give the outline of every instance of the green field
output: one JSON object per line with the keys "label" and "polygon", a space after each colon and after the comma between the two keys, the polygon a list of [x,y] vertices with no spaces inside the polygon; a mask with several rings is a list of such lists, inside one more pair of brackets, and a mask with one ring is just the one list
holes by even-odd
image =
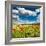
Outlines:
{"label": "green field", "polygon": [[17,25],[13,24],[12,27],[12,38],[22,38],[35,37],[40,37],[40,24],[15,24]]}

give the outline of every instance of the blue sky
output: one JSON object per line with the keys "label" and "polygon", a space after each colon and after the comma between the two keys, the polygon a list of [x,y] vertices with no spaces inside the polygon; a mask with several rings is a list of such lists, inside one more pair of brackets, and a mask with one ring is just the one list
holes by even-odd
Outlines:
{"label": "blue sky", "polygon": [[17,17],[19,19],[17,21],[21,23],[40,23],[40,10],[41,6],[20,6],[12,5],[12,16],[14,17],[12,17],[14,21]]}

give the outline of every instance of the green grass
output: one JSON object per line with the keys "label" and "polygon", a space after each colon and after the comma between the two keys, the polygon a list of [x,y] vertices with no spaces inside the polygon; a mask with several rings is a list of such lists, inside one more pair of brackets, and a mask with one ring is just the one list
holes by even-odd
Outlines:
{"label": "green grass", "polygon": [[21,25],[13,25],[12,30],[12,38],[22,38],[35,37],[40,37],[40,24],[25,24]]}

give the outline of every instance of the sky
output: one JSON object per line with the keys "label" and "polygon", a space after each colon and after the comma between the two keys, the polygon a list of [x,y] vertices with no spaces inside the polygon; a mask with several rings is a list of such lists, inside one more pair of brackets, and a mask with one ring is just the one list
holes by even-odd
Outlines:
{"label": "sky", "polygon": [[32,23],[40,23],[40,10],[41,6],[24,6],[12,5],[12,20],[18,21],[20,23],[25,23],[23,24],[27,23],[31,24]]}

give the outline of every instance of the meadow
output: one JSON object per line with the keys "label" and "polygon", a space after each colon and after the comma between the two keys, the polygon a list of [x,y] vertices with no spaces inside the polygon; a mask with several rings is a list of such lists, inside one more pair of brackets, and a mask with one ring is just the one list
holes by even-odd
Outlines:
{"label": "meadow", "polygon": [[39,23],[37,24],[13,24],[12,27],[12,38],[23,38],[36,37],[40,37],[40,24]]}

